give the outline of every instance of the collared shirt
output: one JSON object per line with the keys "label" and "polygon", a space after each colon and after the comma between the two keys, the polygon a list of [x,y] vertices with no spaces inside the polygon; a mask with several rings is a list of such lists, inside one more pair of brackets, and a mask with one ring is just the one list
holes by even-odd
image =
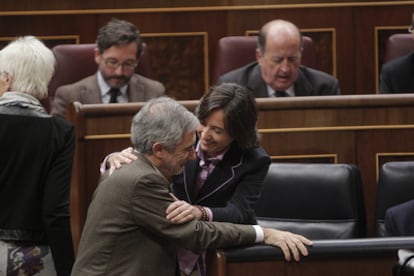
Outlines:
{"label": "collared shirt", "polygon": [[[195,183],[197,192],[201,188],[209,174],[213,171],[218,162],[222,160],[227,150],[221,153],[214,157],[207,158],[204,152],[200,147],[200,140],[196,147],[196,154],[199,159],[199,164],[198,164],[200,168],[196,183]],[[178,255],[180,269],[189,275],[195,268],[198,269],[200,275],[204,275],[201,271],[200,264],[200,259],[202,264],[205,264],[204,258],[204,254],[199,255],[190,251],[186,249],[180,248],[177,253]],[[253,225],[254,229],[256,233],[256,238],[255,242],[259,243],[263,242],[264,238],[264,233],[262,228],[258,225]],[[211,209],[207,207],[201,206],[207,211],[208,221],[213,221],[213,215]]]}
{"label": "collared shirt", "polygon": [[[101,99],[102,99],[102,103],[109,103],[110,99],[110,96],[109,91],[111,88],[105,81],[103,77],[101,72],[98,69],[97,75],[98,85],[100,89]],[[117,101],[120,103],[126,103],[128,102],[128,98],[127,91],[128,85],[123,85],[120,89],[121,94],[117,97]]]}
{"label": "collared shirt", "polygon": [[[224,156],[227,151],[227,149],[223,152],[219,154],[214,157],[211,157],[207,158],[203,150],[202,151],[200,147],[200,143],[199,141],[196,147],[196,154],[199,159],[200,159],[199,164],[200,169],[199,174],[198,180],[201,180],[201,182],[196,184],[201,188],[201,187],[208,176],[214,169],[218,162],[222,160]],[[204,176],[200,178],[200,175]]]}
{"label": "collared shirt", "polygon": [[[204,151],[200,149],[200,143],[199,141],[196,147],[196,153],[198,158],[200,159],[199,164],[200,170],[197,178],[197,182],[195,183],[197,192],[200,188],[201,188],[204,183],[204,182],[209,175],[214,169],[218,162],[222,160],[227,150],[220,154],[212,158],[206,158]],[[202,206],[207,211],[208,221],[212,221],[213,219],[213,214],[210,208]]]}
{"label": "collared shirt", "polygon": [[[288,95],[292,97],[295,96],[295,92],[294,85],[293,85],[286,90],[285,91]],[[268,85],[267,84],[267,88],[268,96],[271,97],[275,97],[275,90],[271,87]]]}

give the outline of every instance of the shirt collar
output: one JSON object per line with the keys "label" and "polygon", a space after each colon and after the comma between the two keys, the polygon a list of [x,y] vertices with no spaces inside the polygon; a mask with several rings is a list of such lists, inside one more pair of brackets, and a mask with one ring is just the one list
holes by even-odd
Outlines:
{"label": "shirt collar", "polygon": [[[100,93],[102,98],[107,94],[111,87],[107,84],[102,75],[102,74],[98,69],[97,75],[98,87],[99,85]],[[128,85],[125,85],[120,88],[121,95],[125,97],[127,96],[127,89]]]}
{"label": "shirt collar", "polygon": [[213,163],[211,164],[215,165],[220,161],[222,160],[224,156],[228,149],[227,149],[223,152],[219,154],[214,157],[206,158],[204,151],[200,149],[200,140],[197,144],[196,148],[196,152],[197,156],[200,160],[199,165],[201,166],[205,166],[206,164],[207,166],[206,161],[211,161],[207,163]]}
{"label": "shirt collar", "polygon": [[[286,90],[285,90],[288,95],[291,96],[295,96],[295,92],[294,85],[293,85],[290,87]],[[272,87],[271,87],[268,85],[266,85],[267,87],[268,96],[271,97],[275,97],[273,96],[275,91]]]}

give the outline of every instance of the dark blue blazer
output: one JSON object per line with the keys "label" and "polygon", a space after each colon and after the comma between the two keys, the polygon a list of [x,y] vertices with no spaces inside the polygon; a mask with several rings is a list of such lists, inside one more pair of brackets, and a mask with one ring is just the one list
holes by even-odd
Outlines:
{"label": "dark blue blazer", "polygon": [[[331,95],[340,94],[340,90],[338,80],[332,76],[324,72],[303,66],[300,65],[297,79],[294,84],[296,96],[308,96]],[[245,66],[226,73],[219,78],[218,83],[231,82],[248,87],[254,94],[256,98],[264,97],[268,97],[267,85],[261,77],[261,70],[260,66],[256,61]]]}
{"label": "dark blue blazer", "polygon": [[414,52],[407,55],[393,60],[383,65],[381,72],[380,81],[380,93],[414,93]]}
{"label": "dark blue blazer", "polygon": [[385,236],[414,236],[414,199],[400,204],[387,209],[385,217]]}
{"label": "dark blue blazer", "polygon": [[246,151],[242,151],[235,142],[233,143],[222,159],[216,166],[207,178],[204,184],[197,195],[195,185],[199,170],[199,158],[187,162],[181,175],[175,176],[173,180],[173,189],[174,193],[179,199],[184,200],[194,205],[199,205],[209,207],[213,214],[213,221],[222,221],[235,223],[252,224],[256,224],[256,218],[254,210],[254,205],[259,198],[263,185],[264,179],[267,173],[271,160],[267,153],[260,147]]}

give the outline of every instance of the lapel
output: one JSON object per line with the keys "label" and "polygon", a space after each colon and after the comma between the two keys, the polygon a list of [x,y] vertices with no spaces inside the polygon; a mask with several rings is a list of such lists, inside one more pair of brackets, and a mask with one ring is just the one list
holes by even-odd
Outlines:
{"label": "lapel", "polygon": [[100,94],[100,90],[97,79],[97,74],[95,74],[87,79],[85,82],[84,86],[80,88],[80,94],[81,102],[84,104],[91,104],[102,103],[101,95]]}
{"label": "lapel", "polygon": [[[80,90],[80,94],[81,102],[85,104],[91,104],[102,103],[101,95],[100,94],[100,90],[97,79],[97,74],[96,74],[87,79],[84,85]],[[138,75],[134,74],[131,78],[128,87],[128,94],[129,102],[138,102],[146,100],[146,92],[145,88],[143,84],[140,80]]]}
{"label": "lapel", "polygon": [[250,75],[249,76],[247,82],[247,86],[252,90],[256,97],[257,98],[259,98],[268,97],[267,86],[265,82],[263,80],[261,76],[260,66],[256,61],[256,65],[253,68]]}
{"label": "lapel", "polygon": [[146,99],[146,94],[147,92],[143,84],[140,80],[140,76],[136,74],[134,74],[131,78],[128,87],[128,94],[129,102],[138,102],[145,101]]}
{"label": "lapel", "polygon": [[298,75],[297,80],[296,80],[294,85],[295,89],[295,96],[310,96],[315,94],[314,88],[313,86],[304,72],[304,69],[301,65],[298,71]]}
{"label": "lapel", "polygon": [[196,195],[195,190],[197,178],[199,170],[199,166],[198,165],[200,160],[198,157],[194,160],[188,161],[185,165],[184,167],[183,174],[184,187],[186,196],[189,203],[194,204],[196,200]]}
{"label": "lapel", "polygon": [[[234,183],[235,178],[238,174],[237,172],[238,168],[242,165],[243,161],[243,156],[242,152],[234,142],[228,151],[207,178],[204,184],[201,188],[196,198],[195,202],[199,202],[204,200],[210,197],[224,188]],[[197,165],[198,168],[198,162]]]}

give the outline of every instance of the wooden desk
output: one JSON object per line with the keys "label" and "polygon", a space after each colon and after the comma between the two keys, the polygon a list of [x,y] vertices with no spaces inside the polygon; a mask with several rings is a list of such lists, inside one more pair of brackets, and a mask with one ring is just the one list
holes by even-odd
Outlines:
{"label": "wooden desk", "polygon": [[208,275],[213,276],[255,276],[259,275],[264,276],[293,276],[298,275],[317,276],[324,275],[347,276],[364,276],[368,275],[383,276],[387,276],[392,275],[392,268],[398,261],[397,253],[398,249],[410,249],[414,247],[414,237],[408,237],[404,238],[373,238],[341,240],[324,240],[314,241],[314,245],[309,250],[309,256],[302,258],[300,262],[293,261],[289,262],[284,261],[281,249],[268,246],[262,245],[223,250],[219,250],[215,253],[209,254]]}
{"label": "wooden desk", "polygon": [[[374,235],[374,218],[376,191],[378,168],[385,162],[395,160],[414,160],[414,94],[395,94],[391,95],[322,96],[309,97],[258,99],[259,118],[258,127],[262,136],[262,144],[274,162],[299,162],[352,163],[360,167],[363,182],[367,216],[368,236]],[[83,105],[76,103],[69,107],[68,118],[75,126],[77,144],[72,181],[72,197],[71,201],[73,236],[76,249],[86,215],[88,205],[99,178],[99,164],[108,153],[120,150],[130,145],[130,126],[132,117],[142,107],[143,103]],[[192,111],[199,101],[182,101],[183,105]]]}

